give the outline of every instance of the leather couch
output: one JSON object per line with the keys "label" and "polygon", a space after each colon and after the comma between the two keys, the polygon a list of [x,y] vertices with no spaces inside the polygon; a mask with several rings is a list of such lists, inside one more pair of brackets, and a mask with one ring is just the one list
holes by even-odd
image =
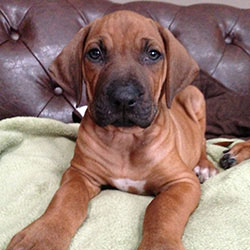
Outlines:
{"label": "leather couch", "polygon": [[[76,101],[53,82],[48,72],[49,65],[79,29],[95,19],[113,11],[124,9],[138,12],[157,21],[172,32],[179,41],[183,44],[198,63],[201,69],[201,73],[194,82],[203,92],[207,101],[208,124],[207,137],[228,136],[235,136],[245,138],[250,138],[250,9],[240,9],[224,5],[206,4],[199,4],[186,7],[160,2],[133,2],[125,4],[113,3],[107,0],[45,0],[41,1],[23,0],[0,0],[0,119],[18,116],[28,116],[53,118],[67,123],[73,121],[74,114],[80,116],[76,109]],[[84,95],[81,105],[86,105],[86,99]]]}

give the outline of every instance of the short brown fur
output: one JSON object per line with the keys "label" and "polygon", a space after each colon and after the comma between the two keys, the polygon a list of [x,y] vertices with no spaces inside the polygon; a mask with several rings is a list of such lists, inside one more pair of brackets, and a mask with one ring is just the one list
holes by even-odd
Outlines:
{"label": "short brown fur", "polygon": [[[27,227],[14,237],[8,246],[7,250],[28,249],[48,249],[59,250],[68,249],[72,238],[86,217],[88,202],[101,191],[101,185],[111,185],[135,193],[155,195],[155,198],[147,208],[143,228],[143,237],[138,250],[155,250],[168,249],[179,250],[184,249],[181,239],[186,224],[190,215],[197,207],[200,197],[200,182],[192,170],[198,165],[203,168],[207,168],[210,172],[215,171],[213,165],[207,160],[204,135],[205,131],[205,102],[201,92],[190,84],[198,72],[198,66],[184,48],[174,37],[170,32],[153,21],[135,13],[127,11],[121,11],[109,15],[95,21],[81,30],[56,59],[50,68],[53,79],[80,102],[82,88],[81,84],[84,79],[86,86],[89,107],[81,123],[76,144],[74,156],[70,167],[64,174],[59,188],[43,216]],[[151,121],[150,125],[145,128],[139,126],[119,127],[109,124],[103,127],[96,124],[95,109],[94,102],[98,95],[97,91],[105,90],[109,83],[118,78],[123,78],[131,73],[136,78],[151,99],[156,108],[149,114]],[[138,62],[137,56],[140,52],[145,38],[149,40],[154,48],[162,52],[163,56],[160,61],[151,65],[146,65]],[[101,38],[108,52],[108,63],[98,64],[91,63],[85,55],[90,48],[98,46]]]}

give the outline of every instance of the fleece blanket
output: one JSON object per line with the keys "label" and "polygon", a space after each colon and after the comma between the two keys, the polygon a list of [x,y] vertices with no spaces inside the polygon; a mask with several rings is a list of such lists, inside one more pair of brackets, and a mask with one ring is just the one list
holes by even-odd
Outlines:
{"label": "fleece blanket", "polygon": [[[58,187],[62,174],[68,166],[73,155],[75,140],[77,135],[78,125],[66,124],[53,120],[37,118],[13,118],[0,121],[0,249],[4,249],[12,236],[41,215],[44,211]],[[187,250],[250,250],[250,163],[249,160],[229,170],[222,171],[216,176],[210,179],[202,185],[202,196],[199,206],[192,215],[187,225],[183,238],[184,245]],[[89,207],[87,219],[78,231],[71,243],[70,250],[135,250],[140,242],[142,230],[142,225],[145,209],[154,197],[140,196],[114,190],[106,190],[92,200]],[[216,140],[209,140],[207,144],[207,152],[210,158],[218,166],[217,162],[225,148],[213,144]]]}

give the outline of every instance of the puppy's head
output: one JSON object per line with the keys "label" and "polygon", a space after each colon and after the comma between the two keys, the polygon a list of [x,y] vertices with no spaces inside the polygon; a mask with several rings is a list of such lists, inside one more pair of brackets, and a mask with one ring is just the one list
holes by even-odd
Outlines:
{"label": "puppy's head", "polygon": [[55,81],[66,91],[76,98],[79,104],[82,93],[82,87],[83,81],[86,85],[87,97],[90,113],[95,122],[101,126],[113,125],[120,127],[125,127],[138,126],[144,128],[148,127],[153,121],[158,109],[159,104],[163,99],[169,109],[173,99],[177,92],[181,90],[191,83],[198,71],[198,66],[180,43],[174,37],[171,33],[152,20],[135,13],[127,11],[118,11],[97,20],[79,31],[73,39],[63,50],[50,67],[51,74]]}

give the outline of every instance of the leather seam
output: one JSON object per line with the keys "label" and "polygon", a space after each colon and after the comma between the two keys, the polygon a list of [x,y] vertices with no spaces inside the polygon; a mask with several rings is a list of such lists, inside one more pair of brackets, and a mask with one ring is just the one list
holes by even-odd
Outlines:
{"label": "leather seam", "polygon": [[18,25],[17,32],[19,29],[19,28],[23,22],[25,18],[29,12],[30,10],[33,6],[31,6],[31,8],[30,6],[24,15],[22,19]]}
{"label": "leather seam", "polygon": [[[240,9],[240,12],[234,24],[228,33],[228,35],[231,35],[232,34],[234,29],[239,21],[240,18],[243,12],[243,9]],[[235,46],[236,46],[241,49],[249,56],[250,56],[248,52],[241,46],[235,44],[231,44]]]}
{"label": "leather seam", "polygon": [[9,27],[11,27],[9,19],[8,19],[6,14],[1,10],[0,11],[1,16],[2,15]]}
{"label": "leather seam", "polygon": [[[223,52],[219,60],[218,61],[218,62],[215,67],[211,74],[211,76],[213,76],[222,60],[225,54],[226,49],[227,45],[225,42]],[[237,24],[241,15],[242,11],[242,9],[240,9],[240,12],[235,22],[232,26],[230,30],[227,34],[227,35],[231,34],[233,30]],[[240,48],[242,47],[238,46],[236,46]]]}
{"label": "leather seam", "polygon": [[69,3],[67,4],[70,4],[75,11],[79,14],[86,26],[87,25],[90,23],[90,22],[86,15],[78,10],[72,3],[67,0],[65,0]]}
{"label": "leather seam", "polygon": [[242,13],[242,9],[240,9],[240,12],[237,18],[236,19],[235,23],[233,24],[228,33],[228,35],[230,35],[237,24],[239,20]]}
{"label": "leather seam", "polygon": [[3,41],[1,44],[0,42],[0,46],[4,45],[6,43],[10,41],[8,40]]}
{"label": "leather seam", "polygon": [[[26,43],[27,42],[25,42],[22,40],[21,40],[24,45],[26,48],[31,54],[38,63],[42,68],[48,77],[49,77],[50,81],[52,81],[52,79],[49,74],[45,67],[44,66],[40,61],[37,56],[33,52]],[[39,85],[43,87],[43,88],[47,88],[45,86],[39,83]]]}
{"label": "leather seam", "polygon": [[224,57],[227,45],[225,43],[224,48],[222,54],[216,65],[214,69],[210,75],[213,76],[217,69],[223,58]]}
{"label": "leather seam", "polygon": [[40,117],[41,114],[45,109],[48,105],[53,99],[55,96],[52,96],[47,102],[38,114],[37,117]]}
{"label": "leather seam", "polygon": [[176,12],[170,24],[169,25],[168,29],[171,31],[171,27],[174,22],[175,21],[177,16],[182,9],[187,7],[183,6],[179,6],[179,8]]}

